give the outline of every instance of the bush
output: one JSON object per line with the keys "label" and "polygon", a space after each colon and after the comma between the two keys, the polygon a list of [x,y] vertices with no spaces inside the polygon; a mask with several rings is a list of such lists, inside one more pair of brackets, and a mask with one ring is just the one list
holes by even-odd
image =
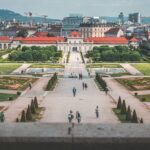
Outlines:
{"label": "bush", "polygon": [[13,97],[9,97],[9,101],[12,101],[13,99]]}
{"label": "bush", "polygon": [[30,104],[27,109],[26,116],[26,120],[31,121],[32,119],[31,109]]}
{"label": "bush", "polygon": [[121,107],[121,114],[126,114],[126,104],[124,99]]}
{"label": "bush", "polygon": [[21,95],[21,91],[17,91],[17,95],[20,96]]}
{"label": "bush", "polygon": [[131,121],[131,117],[132,119],[131,114],[131,110],[129,105],[127,111],[126,115],[126,119],[127,121]]}
{"label": "bush", "polygon": [[53,89],[55,86],[58,80],[57,73],[55,73],[51,78],[48,83],[46,89],[47,91],[52,90],[53,90]]}
{"label": "bush", "polygon": [[138,93],[134,93],[136,97],[137,95],[138,97]]}
{"label": "bush", "polygon": [[36,109],[38,109],[38,103],[36,95],[34,98],[34,104]]}
{"label": "bush", "polygon": [[96,80],[97,81],[104,91],[108,92],[107,84],[106,83],[98,73],[96,73],[95,81]]}
{"label": "bush", "polygon": [[31,105],[31,112],[32,114],[36,114],[36,111],[33,99],[32,98]]}
{"label": "bush", "polygon": [[26,122],[26,118],[25,111],[23,109],[21,117],[20,122]]}
{"label": "bush", "polygon": [[117,109],[121,109],[122,104],[121,99],[121,97],[119,96],[117,107]]}
{"label": "bush", "polygon": [[135,110],[134,109],[131,121],[133,123],[138,123],[138,120],[137,115]]}
{"label": "bush", "polygon": [[141,100],[141,101],[145,102],[146,100],[147,99],[143,97]]}
{"label": "bush", "polygon": [[16,118],[16,122],[19,122],[19,120],[20,119]]}
{"label": "bush", "polygon": [[144,123],[143,120],[143,118],[141,118],[140,121],[140,123]]}

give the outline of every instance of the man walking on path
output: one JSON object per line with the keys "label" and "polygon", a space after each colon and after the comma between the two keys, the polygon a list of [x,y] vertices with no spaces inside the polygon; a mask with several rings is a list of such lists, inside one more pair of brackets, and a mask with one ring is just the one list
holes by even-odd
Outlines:
{"label": "man walking on path", "polygon": [[97,105],[95,110],[96,116],[96,118],[99,118],[99,109]]}
{"label": "man walking on path", "polygon": [[72,91],[73,93],[74,98],[76,95],[76,88],[74,87]]}
{"label": "man walking on path", "polygon": [[77,110],[76,114],[76,118],[78,123],[82,122],[81,121],[81,116],[79,112]]}
{"label": "man walking on path", "polygon": [[72,110],[70,110],[70,113],[68,115],[68,119],[69,123],[71,123],[73,118],[74,118],[74,116]]}

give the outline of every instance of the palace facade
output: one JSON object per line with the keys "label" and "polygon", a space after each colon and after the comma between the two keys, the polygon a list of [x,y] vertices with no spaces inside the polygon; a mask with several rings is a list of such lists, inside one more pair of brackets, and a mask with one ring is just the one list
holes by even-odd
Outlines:
{"label": "palace facade", "polygon": [[59,36],[57,37],[31,37],[23,38],[19,37],[15,38],[4,37],[0,37],[0,48],[3,49],[9,49],[26,46],[28,47],[35,46],[39,46],[43,47],[48,46],[56,46],[58,50],[71,51],[80,51],[85,52],[94,48],[92,47],[98,46],[102,46],[107,45],[111,47],[119,45],[126,46],[127,46],[130,44],[128,43],[136,45],[139,42],[138,39],[131,39],[130,41],[124,37],[90,37],[84,38],[79,32],[75,31],[74,31],[70,33],[70,34],[67,38]]}

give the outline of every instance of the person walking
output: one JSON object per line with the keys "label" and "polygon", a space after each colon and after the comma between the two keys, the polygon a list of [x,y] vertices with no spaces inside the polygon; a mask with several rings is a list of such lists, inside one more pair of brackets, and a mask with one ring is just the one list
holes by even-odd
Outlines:
{"label": "person walking", "polygon": [[73,95],[75,98],[76,94],[76,90],[77,91],[75,87],[74,87],[72,91],[73,91]]}
{"label": "person walking", "polygon": [[69,123],[71,123],[74,117],[72,110],[70,110],[70,113],[68,115],[68,119]]}
{"label": "person walking", "polygon": [[83,81],[82,85],[84,91],[85,88],[85,83]]}
{"label": "person walking", "polygon": [[81,116],[79,112],[77,110],[76,114],[76,118],[78,123],[82,122],[81,121]]}
{"label": "person walking", "polygon": [[99,118],[99,107],[97,105],[95,110],[96,118]]}
{"label": "person walking", "polygon": [[84,85],[86,90],[88,87],[86,82]]}

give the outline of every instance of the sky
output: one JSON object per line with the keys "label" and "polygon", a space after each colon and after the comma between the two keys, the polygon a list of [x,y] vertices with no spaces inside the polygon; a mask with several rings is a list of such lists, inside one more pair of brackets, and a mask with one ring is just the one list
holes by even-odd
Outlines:
{"label": "sky", "polygon": [[0,0],[0,8],[3,9],[7,9],[20,13],[24,16],[24,12],[32,12],[34,16],[46,15],[50,18],[62,19],[64,16],[68,16],[71,13],[78,13],[83,15],[84,16],[118,16],[119,13],[122,12],[127,16],[129,13],[134,12],[139,12],[144,16],[150,16],[150,8],[149,10],[150,4],[150,0]]}

